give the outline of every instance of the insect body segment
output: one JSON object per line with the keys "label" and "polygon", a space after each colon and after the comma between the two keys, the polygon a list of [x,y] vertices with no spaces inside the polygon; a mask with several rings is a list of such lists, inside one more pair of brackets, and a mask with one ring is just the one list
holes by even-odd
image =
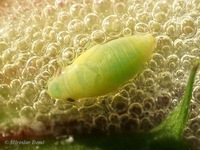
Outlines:
{"label": "insect body segment", "polygon": [[75,60],[71,65],[66,67],[62,72],[60,76],[56,77],[48,83],[48,92],[53,98],[64,99],[70,98],[75,99],[104,95],[115,90],[126,83],[130,79],[137,74],[144,64],[150,59],[154,49],[156,42],[155,38],[152,35],[149,34],[145,35],[136,35],[127,37],[123,37],[115,40],[113,40],[101,45],[97,45],[89,49]]}

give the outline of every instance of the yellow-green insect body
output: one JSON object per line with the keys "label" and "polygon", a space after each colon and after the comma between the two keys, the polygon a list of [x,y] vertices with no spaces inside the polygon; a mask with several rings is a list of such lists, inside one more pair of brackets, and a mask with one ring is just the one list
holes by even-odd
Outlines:
{"label": "yellow-green insect body", "polygon": [[115,90],[124,84],[135,75],[150,58],[155,46],[155,39],[152,35],[149,34],[145,35],[136,35],[127,37],[123,37],[106,43],[101,45],[97,45],[91,48],[84,53],[75,60],[71,65],[66,67],[63,71],[49,82],[48,87],[48,92],[53,98],[64,99],[70,98],[74,99],[104,95]]}

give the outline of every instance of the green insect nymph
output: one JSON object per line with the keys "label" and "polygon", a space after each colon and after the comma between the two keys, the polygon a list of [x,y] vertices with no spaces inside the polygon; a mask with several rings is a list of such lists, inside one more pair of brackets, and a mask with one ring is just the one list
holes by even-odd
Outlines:
{"label": "green insect nymph", "polygon": [[49,81],[48,86],[48,92],[51,97],[59,99],[65,99],[70,98],[75,99],[98,96],[104,95],[117,89],[138,73],[138,72],[147,61],[149,61],[154,50],[156,42],[155,38],[149,34],[144,35],[137,35],[125,37],[110,41],[104,44],[100,44],[93,47],[89,49],[75,60],[72,64],[68,66],[58,74],[54,78]]}

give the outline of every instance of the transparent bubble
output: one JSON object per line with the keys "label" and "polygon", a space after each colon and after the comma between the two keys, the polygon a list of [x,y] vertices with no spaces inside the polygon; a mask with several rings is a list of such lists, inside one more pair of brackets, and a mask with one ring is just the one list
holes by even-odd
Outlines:
{"label": "transparent bubble", "polygon": [[131,17],[128,17],[125,21],[124,19],[125,25],[125,26],[133,31],[134,31],[135,25],[136,25],[136,21],[135,18]]}
{"label": "transparent bubble", "polygon": [[139,131],[139,127],[140,123],[138,118],[130,118],[130,120],[124,125],[122,125],[122,129],[123,129],[125,133],[134,133]]}
{"label": "transparent bubble", "polygon": [[162,108],[154,112],[153,119],[155,125],[157,125],[161,123],[163,119],[164,117],[165,119],[165,112],[166,111],[162,110]]}
{"label": "transparent bubble", "polygon": [[171,38],[170,37],[165,35],[160,35],[162,36],[158,36],[157,39],[158,39],[157,42],[157,49],[163,54],[168,55],[169,53],[172,49],[173,42]]}
{"label": "transparent bubble", "polygon": [[55,31],[59,31],[66,28],[66,24],[62,23],[64,22],[59,21],[55,21],[53,24],[53,27]]}
{"label": "transparent bubble", "polygon": [[196,56],[196,59],[199,59],[200,55],[200,49],[198,48],[191,48],[192,50],[191,51],[191,55]]}
{"label": "transparent bubble", "polygon": [[[52,59],[51,62],[50,60],[48,65],[51,65],[58,69],[59,68],[61,67],[62,69],[62,64],[60,64],[58,59]],[[44,71],[46,71],[45,68]]]}
{"label": "transparent bubble", "polygon": [[84,19],[84,22],[87,28],[87,30],[95,30],[99,28],[100,26],[99,27],[100,19],[101,18],[97,17],[99,16],[94,13],[90,13],[86,15]]}
{"label": "transparent bubble", "polygon": [[175,18],[168,20],[164,25],[164,29],[167,35],[169,35],[171,37],[176,37],[180,34],[178,30],[178,26],[177,28],[178,24],[177,19],[173,19]]}
{"label": "transparent bubble", "polygon": [[114,110],[118,113],[120,114],[126,112],[127,111],[128,103],[128,99],[119,95],[116,95],[113,99],[111,105]]}
{"label": "transparent bubble", "polygon": [[159,22],[163,22],[168,18],[170,11],[170,5],[166,2],[168,1],[160,1],[156,3],[152,11],[153,18],[157,21]]}
{"label": "transparent bubble", "polygon": [[200,86],[196,86],[193,91],[193,96],[195,100],[196,102],[196,100],[200,102]]}
{"label": "transparent bubble", "polygon": [[35,120],[41,122],[45,123],[49,121],[49,115],[47,114],[37,113],[35,116]]}
{"label": "transparent bubble", "polygon": [[136,14],[134,5],[130,5],[128,8],[128,14],[133,17],[136,17]]}
{"label": "transparent bubble", "polygon": [[26,117],[24,118],[30,119],[34,118],[35,114],[34,109],[30,106],[25,106],[20,110],[19,115],[22,117]]}
{"label": "transparent bubble", "polygon": [[63,23],[67,24],[71,19],[72,18],[70,14],[67,12],[66,12],[63,11],[59,12],[58,16],[58,20]]}
{"label": "transparent bubble", "polygon": [[184,41],[184,45],[185,49],[187,49],[190,53],[192,51],[192,49],[197,48],[198,48],[196,41],[195,43],[194,41],[191,37],[190,39],[185,39]]}
{"label": "transparent bubble", "polygon": [[147,111],[150,110],[152,110],[154,108],[155,104],[155,99],[152,97],[146,97],[143,101],[143,109]]}
{"label": "transparent bubble", "polygon": [[17,76],[18,74],[19,76],[19,70],[18,66],[17,66],[13,64],[6,64],[3,68],[3,72],[6,77],[11,79]]}
{"label": "transparent bubble", "polygon": [[36,67],[37,66],[36,63],[39,58],[37,57],[39,56],[34,56],[32,57],[31,57],[27,60],[25,69],[30,66]]}
{"label": "transparent bubble", "polygon": [[159,68],[157,62],[153,60],[150,60],[149,64],[149,68],[154,71],[159,70]]}
{"label": "transparent bubble", "polygon": [[200,15],[196,20],[197,28],[199,28],[200,26]]}
{"label": "transparent bubble", "polygon": [[21,92],[30,102],[34,102],[36,99],[38,95],[38,93],[37,95],[38,91],[34,82],[33,82],[30,81],[26,82],[22,85],[21,90],[23,92]]}
{"label": "transparent bubble", "polygon": [[158,53],[154,53],[152,57],[152,61],[153,59],[157,64],[160,69],[161,69],[161,66],[165,66],[166,60],[162,55]]}
{"label": "transparent bubble", "polygon": [[57,36],[57,42],[62,45],[70,46],[71,45],[71,41],[70,34],[66,31],[62,31],[58,33]]}
{"label": "transparent bubble", "polygon": [[142,85],[146,84],[145,83],[145,78],[143,74],[139,74],[139,75],[136,80],[138,80],[136,81]]}
{"label": "transparent bubble", "polygon": [[93,122],[96,128],[97,127],[103,128],[107,126],[107,122],[108,122],[106,117],[104,115],[100,115],[96,117],[95,117],[93,121]]}
{"label": "transparent bubble", "polygon": [[41,37],[42,36],[42,32],[40,30],[36,32],[32,35],[33,40],[34,39],[36,39]]}
{"label": "transparent bubble", "polygon": [[88,35],[84,34],[79,34],[75,36],[73,41],[74,45],[75,46],[82,47],[86,47],[88,45],[89,41]]}
{"label": "transparent bubble", "polygon": [[116,124],[112,123],[109,123],[106,128],[106,129],[108,133],[109,134],[113,134],[120,133],[120,126]]}
{"label": "transparent bubble", "polygon": [[40,74],[43,79],[44,79],[44,81],[43,85],[44,83],[43,87],[47,87],[45,85],[47,84],[47,80],[51,77],[51,73],[50,75],[49,71],[46,70],[44,71]]}
{"label": "transparent bubble", "polygon": [[[35,68],[35,67],[32,66],[27,67],[26,69],[21,72],[26,74],[27,78],[31,78],[34,77],[38,73],[38,69]],[[24,72],[24,71],[26,71]]]}
{"label": "transparent bubble", "polygon": [[134,102],[138,102],[143,100],[145,96],[145,92],[143,90],[139,89],[137,90],[136,90],[133,96],[132,98],[131,96],[131,101]]}
{"label": "transparent bubble", "polygon": [[154,6],[155,5],[154,0],[147,0],[149,1],[144,1],[143,5],[143,9],[144,7],[147,12],[151,12]]}
{"label": "transparent bubble", "polygon": [[44,105],[48,105],[49,107],[54,104],[54,100],[52,99],[51,98],[47,92],[46,90],[41,90],[43,91],[40,91],[39,97],[39,101]]}
{"label": "transparent bubble", "polygon": [[39,40],[35,40],[32,44],[31,48],[34,53],[38,54],[43,52],[44,44],[45,46],[45,41],[40,39]]}
{"label": "transparent bubble", "polygon": [[86,5],[91,5],[90,1],[91,2],[92,1],[88,0],[83,0],[83,4]]}
{"label": "transparent bubble", "polygon": [[180,63],[179,57],[176,55],[173,54],[168,56],[166,62],[167,60],[166,64],[169,69],[173,71],[174,70],[178,68],[178,66]]}
{"label": "transparent bubble", "polygon": [[128,91],[127,91],[123,89],[122,89],[119,93],[122,97],[129,98],[129,94]]}
{"label": "transparent bubble", "polygon": [[30,57],[30,53],[19,53],[18,56],[13,56],[13,60],[14,59],[16,64],[21,68],[22,67],[24,67],[24,64],[25,66],[27,61]]}
{"label": "transparent bubble", "polygon": [[149,77],[154,78],[155,78],[155,72],[153,70],[149,69],[145,69],[142,74],[143,74],[145,78],[151,78]]}
{"label": "transparent bubble", "polygon": [[84,15],[85,17],[86,11],[83,4],[81,4],[75,3],[77,4],[73,4],[70,8],[70,14],[74,17],[78,17],[82,18]]}
{"label": "transparent bubble", "polygon": [[124,28],[122,32],[123,36],[128,36],[132,35],[132,30],[129,28]]}
{"label": "transparent bubble", "polygon": [[111,15],[107,17],[103,20],[102,25],[103,30],[109,35],[111,36],[115,36],[114,37],[119,35],[121,34],[122,26],[122,22],[120,18],[121,17],[119,17],[116,15]]}
{"label": "transparent bubble", "polygon": [[139,103],[133,103],[129,106],[128,111],[131,116],[135,116],[139,117],[143,112],[143,109],[141,104]]}
{"label": "transparent bubble", "polygon": [[167,71],[166,72],[162,72],[158,75],[159,85],[165,88],[170,88],[173,84],[172,85],[172,80],[171,73]]}
{"label": "transparent bubble", "polygon": [[146,117],[142,119],[140,125],[141,130],[146,131],[148,131],[153,128],[154,125],[153,124],[149,118]]}
{"label": "transparent bubble", "polygon": [[88,106],[93,106],[91,105],[95,104],[96,100],[95,98],[91,98],[89,99],[85,99],[83,100],[82,105],[87,107]]}
{"label": "transparent bubble", "polygon": [[6,49],[2,54],[2,58],[4,63],[8,62],[7,63],[14,61],[13,60],[12,58],[14,54],[12,49]]}
{"label": "transparent bubble", "polygon": [[174,16],[175,15],[183,15],[185,12],[186,2],[182,0],[177,0],[175,2],[174,0],[172,7]]}
{"label": "transparent bubble", "polygon": [[3,59],[0,55],[0,68],[2,68],[3,64],[4,66]]}
{"label": "transparent bubble", "polygon": [[54,57],[60,53],[62,52],[60,52],[61,46],[57,43],[51,43],[47,46],[46,50],[46,54],[49,56]]}
{"label": "transparent bubble", "polygon": [[49,105],[45,105],[40,101],[36,101],[38,102],[34,102],[33,107],[36,111],[42,114],[44,114],[49,113],[49,112],[51,108]]}
{"label": "transparent bubble", "polygon": [[198,9],[200,6],[199,5],[199,1],[197,0],[193,0],[191,1],[187,1],[186,6],[186,11],[189,12],[194,12],[196,10],[200,10]]}
{"label": "transparent bubble", "polygon": [[104,109],[99,105],[95,104],[95,105],[85,107],[81,107],[79,110],[80,115],[85,116],[86,115],[90,115],[92,117],[93,115],[93,117],[104,113]]}
{"label": "transparent bubble", "polygon": [[33,38],[34,34],[37,32],[41,32],[40,28],[38,26],[34,25],[30,26],[29,25],[26,29],[25,33],[29,38]]}
{"label": "transparent bubble", "polygon": [[16,93],[14,92],[16,92],[21,88],[22,82],[20,79],[15,79],[11,81],[10,86],[12,90],[12,92]]}
{"label": "transparent bubble", "polygon": [[156,80],[155,82],[154,78],[149,78],[145,80],[145,84],[147,87],[148,88],[153,88],[154,85],[155,87]]}
{"label": "transparent bubble", "polygon": [[192,134],[193,131],[188,127],[187,126],[184,130],[184,132],[183,136],[186,138],[192,135],[193,133]]}
{"label": "transparent bubble", "polygon": [[119,115],[116,113],[112,113],[110,114],[109,115],[108,119],[109,121],[109,122],[113,123],[117,124],[115,123],[119,123]]}
{"label": "transparent bubble", "polygon": [[143,10],[143,7],[141,3],[137,3],[140,1],[136,2],[134,5],[134,11],[138,13],[143,12],[144,8]]}
{"label": "transparent bubble", "polygon": [[123,114],[119,116],[120,125],[121,123],[122,125],[127,123],[130,119],[130,116],[127,114]]}
{"label": "transparent bubble", "polygon": [[40,73],[39,75],[37,75],[35,76],[34,81],[38,87],[42,88],[46,87],[47,83],[47,80],[44,79]]}
{"label": "transparent bubble", "polygon": [[188,38],[194,36],[194,34],[195,34],[197,30],[197,26],[193,19],[189,17],[184,17],[186,18],[182,18],[181,21],[181,30],[183,34],[183,36]]}
{"label": "transparent bubble", "polygon": [[77,19],[74,19],[70,21],[68,25],[68,30],[71,32],[73,32],[78,33],[76,32],[80,33],[85,31],[85,27],[83,22]]}
{"label": "transparent bubble", "polygon": [[175,72],[175,76],[178,78],[180,78],[184,76],[185,72],[184,70],[180,69],[179,69]]}
{"label": "transparent bubble", "polygon": [[[21,104],[23,104],[19,102],[24,100],[20,97],[21,98],[18,98],[18,94],[15,98],[16,99],[11,100],[6,103],[7,109],[11,110],[9,111],[13,113],[14,111],[14,114],[12,114],[14,118],[15,117],[19,117],[19,112],[21,109]],[[20,99],[20,101],[17,100]]]}
{"label": "transparent bubble", "polygon": [[76,52],[75,54],[74,49],[70,48],[67,48],[63,50],[62,55],[62,57],[65,61],[66,59],[67,64],[71,64],[76,57]]}
{"label": "transparent bubble", "polygon": [[55,3],[54,4],[56,8],[63,8],[65,6],[65,2],[62,0],[55,0]]}
{"label": "transparent bubble", "polygon": [[44,55],[40,57],[36,60],[36,68],[41,68],[47,64],[49,63],[47,62],[49,62],[51,58],[46,55]]}
{"label": "transparent bubble", "polygon": [[126,8],[127,10],[126,5],[126,4],[122,2],[118,2],[114,4],[114,11],[116,15],[122,15],[126,13]]}
{"label": "transparent bubble", "polygon": [[184,51],[185,50],[184,45],[184,41],[181,39],[176,39],[173,44],[174,50],[174,52],[179,54],[180,53]]}
{"label": "transparent bubble", "polygon": [[144,11],[140,13],[137,13],[136,17],[137,21],[142,22],[147,24],[150,20],[151,18],[150,17],[150,13],[149,13],[145,11]]}
{"label": "transparent bubble", "polygon": [[147,33],[149,30],[148,25],[144,23],[137,23],[135,26],[135,31],[139,33]]}
{"label": "transparent bubble", "polygon": [[156,102],[156,104],[157,108],[161,108],[166,107],[168,106],[171,100],[172,99],[170,94],[168,92],[162,91],[161,92],[158,96]]}
{"label": "transparent bubble", "polygon": [[43,28],[42,32],[42,36],[47,40],[52,40],[56,38],[56,33],[53,27],[51,26],[45,26],[47,27]]}
{"label": "transparent bubble", "polygon": [[130,96],[135,93],[136,89],[137,89],[136,85],[132,83],[129,83],[124,86],[124,90],[125,90],[129,93],[129,97]]}
{"label": "transparent bubble", "polygon": [[34,23],[37,23],[38,25],[43,26],[44,25],[43,18],[42,16],[37,14],[38,13],[32,13],[31,17],[31,21]]}
{"label": "transparent bubble", "polygon": [[[186,80],[185,79],[187,78],[183,78],[184,76],[181,77],[182,80],[179,79],[175,79],[173,85],[174,91],[174,95],[177,97],[182,97],[185,91],[186,85]],[[177,104],[177,103],[179,99],[178,100],[176,99],[173,100],[174,105]]]}
{"label": "transparent bubble", "polygon": [[184,69],[189,70],[192,66],[194,61],[198,59],[194,56],[189,54],[186,54],[182,56],[181,59],[181,64],[183,65],[181,65]]}
{"label": "transparent bubble", "polygon": [[195,132],[199,129],[200,125],[200,123],[198,119],[197,121],[193,121],[190,125],[190,126],[193,131],[194,132]]}
{"label": "transparent bubble", "polygon": [[91,38],[92,40],[100,44],[101,43],[105,42],[106,41],[106,37],[105,33],[101,30],[96,30],[92,33]]}
{"label": "transparent bubble", "polygon": [[196,132],[196,136],[199,140],[200,136],[200,130],[199,128]]}
{"label": "transparent bubble", "polygon": [[5,51],[8,47],[8,45],[5,41],[1,41],[0,44],[0,52],[1,52]]}
{"label": "transparent bubble", "polygon": [[93,5],[92,6],[94,11],[98,14],[100,13],[101,14],[108,14],[112,9],[111,10],[112,4],[112,2],[107,0],[94,0],[93,3]]}
{"label": "transparent bubble", "polygon": [[[49,77],[50,76],[51,76],[56,74],[58,70],[59,69],[54,67],[56,66],[54,66],[50,64],[49,64],[47,68],[46,74],[47,72]],[[43,78],[41,74],[38,76],[41,76]],[[36,77],[38,77],[37,75]],[[44,70],[45,70],[45,69],[44,68]]]}
{"label": "transparent bubble", "polygon": [[5,84],[0,84],[0,94],[2,97],[7,99],[7,97],[8,99],[11,93],[11,87],[10,89],[9,85]]}
{"label": "transparent bubble", "polygon": [[199,143],[198,145],[199,141],[199,139],[197,139],[193,134],[192,136],[190,136],[186,138],[189,144],[191,144],[193,148],[194,148],[198,147]]}
{"label": "transparent bubble", "polygon": [[56,8],[52,5],[45,5],[47,6],[43,9],[42,14],[45,18],[48,18],[54,15],[52,14],[55,14]]}
{"label": "transparent bubble", "polygon": [[56,108],[57,108],[61,110],[67,110],[72,108],[73,106],[73,104],[72,104],[67,101],[56,100],[55,104]]}
{"label": "transparent bubble", "polygon": [[161,32],[162,28],[162,25],[158,22],[154,20],[150,20],[152,21],[149,21],[148,25],[150,29],[151,32],[155,34],[156,32],[157,34]]}

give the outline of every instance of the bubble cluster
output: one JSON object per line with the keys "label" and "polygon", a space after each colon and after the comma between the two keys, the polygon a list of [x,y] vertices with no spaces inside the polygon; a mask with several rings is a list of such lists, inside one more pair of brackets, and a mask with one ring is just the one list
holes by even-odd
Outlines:
{"label": "bubble cluster", "polygon": [[[18,122],[13,120],[21,120],[24,126],[37,130],[29,124],[35,124],[40,127],[43,126],[44,132],[53,134],[52,135],[59,136],[73,134],[90,134],[99,133],[103,134],[122,133],[131,133],[147,131],[158,125],[165,117],[179,102],[183,96],[188,76],[191,68],[194,61],[200,57],[200,40],[200,19],[199,15],[200,11],[198,1],[184,1],[180,0],[170,1],[165,0],[163,1],[156,0],[144,1],[130,0],[126,1],[112,0],[98,0],[90,1],[86,0],[80,1],[76,0],[72,1],[60,0],[53,1],[47,0],[43,2],[40,1],[8,3],[7,8],[0,1],[0,18],[1,22],[0,27],[0,109],[2,121],[0,124],[2,127],[9,123],[11,127],[18,126]],[[120,37],[132,35],[139,33],[150,33],[157,38],[156,50],[149,63],[144,66],[144,70],[117,91],[113,93],[99,97],[87,98],[75,101],[71,99],[67,101],[52,99],[46,92],[48,80],[60,69],[69,65],[79,56],[85,51],[96,44],[101,44]],[[195,147],[200,147],[200,121],[199,117],[200,87],[199,88],[200,77],[198,73],[193,93],[190,116],[186,130],[183,137]],[[0,131],[0,135],[5,135],[10,134],[2,128]]]}

